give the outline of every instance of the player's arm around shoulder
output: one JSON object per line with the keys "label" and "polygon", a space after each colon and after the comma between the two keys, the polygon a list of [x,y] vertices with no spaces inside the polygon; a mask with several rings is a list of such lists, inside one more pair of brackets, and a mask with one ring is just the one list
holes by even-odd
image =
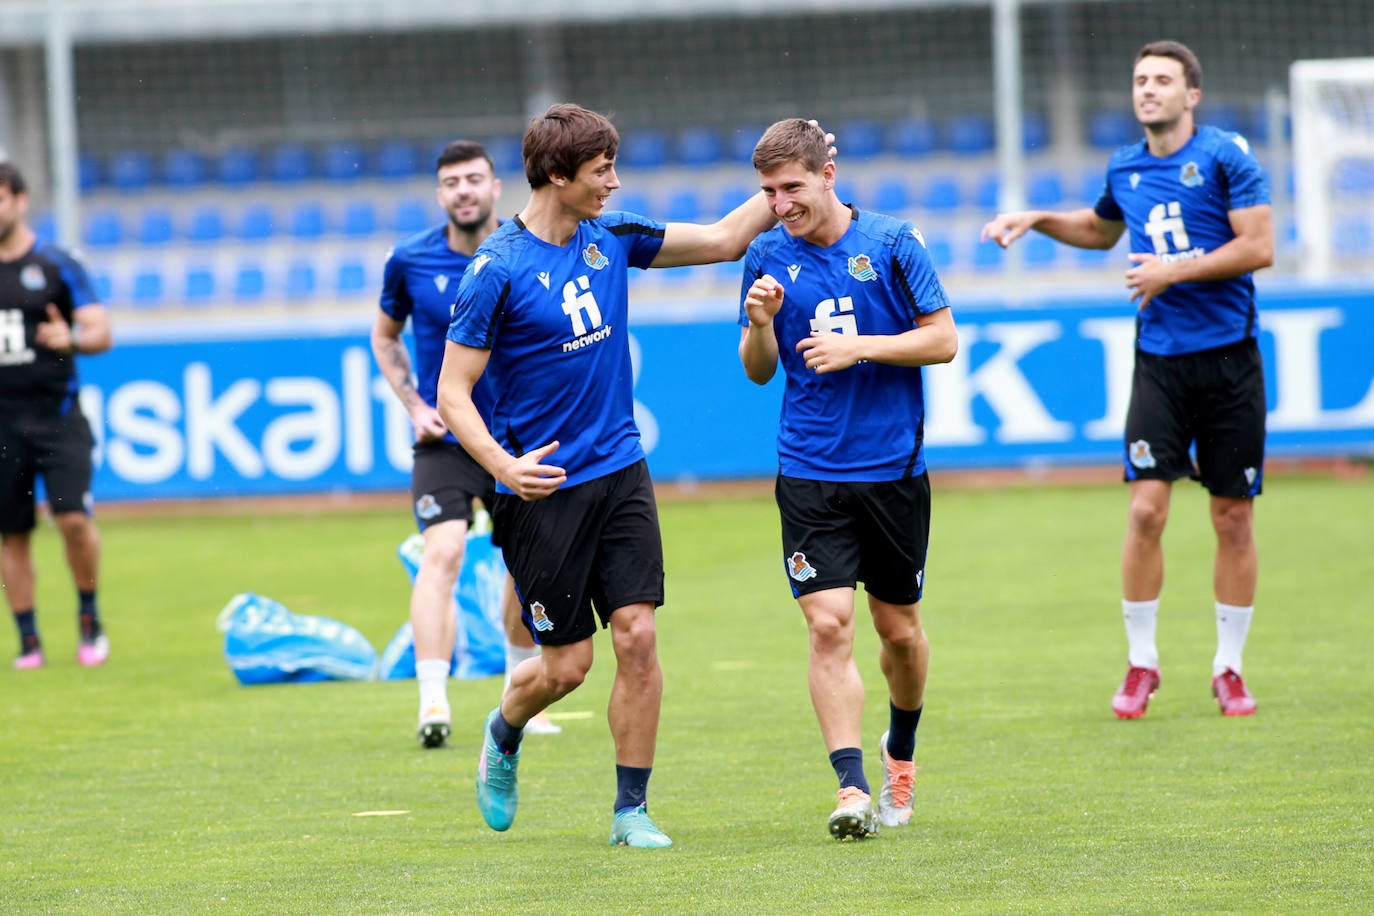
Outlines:
{"label": "player's arm around shoulder", "polygon": [[671,222],[666,225],[663,244],[651,265],[656,268],[703,264],[737,260],[741,258],[754,238],[772,226],[777,219],[763,194],[759,192],[715,223],[703,224]]}

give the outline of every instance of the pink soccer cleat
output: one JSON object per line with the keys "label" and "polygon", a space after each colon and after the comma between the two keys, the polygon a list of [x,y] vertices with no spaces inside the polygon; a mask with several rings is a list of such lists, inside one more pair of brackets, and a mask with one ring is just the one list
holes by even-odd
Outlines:
{"label": "pink soccer cleat", "polygon": [[1212,678],[1212,691],[1224,716],[1244,716],[1256,714],[1257,703],[1247,689],[1241,676],[1238,672],[1229,668]]}
{"label": "pink soccer cleat", "polygon": [[93,667],[105,664],[109,656],[109,642],[107,637],[103,634],[91,639],[82,639],[79,645],[77,653],[77,659],[80,665],[87,667]]}
{"label": "pink soccer cleat", "polygon": [[33,670],[43,667],[45,663],[45,659],[41,648],[36,648],[15,658],[13,662],[13,668],[20,670]]}
{"label": "pink soccer cleat", "polygon": [[1133,719],[1142,717],[1146,712],[1149,701],[1161,684],[1159,669],[1131,666],[1128,671],[1120,687],[1112,700],[1112,709],[1116,716],[1123,719]]}

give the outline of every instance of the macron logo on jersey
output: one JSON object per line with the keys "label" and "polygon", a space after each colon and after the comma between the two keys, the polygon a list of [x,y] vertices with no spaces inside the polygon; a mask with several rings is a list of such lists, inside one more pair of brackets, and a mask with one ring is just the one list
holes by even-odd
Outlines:
{"label": "macron logo on jersey", "polygon": [[437,289],[441,294],[444,293],[449,282],[449,276],[442,274],[434,276],[434,283]]}
{"label": "macron logo on jersey", "polygon": [[472,260],[472,270],[474,275],[479,274],[484,267],[491,261],[491,257],[486,254],[479,254]]}
{"label": "macron logo on jersey", "polygon": [[545,271],[541,271],[536,274],[536,277],[547,291],[550,287],[550,280],[551,280],[549,272]]}
{"label": "macron logo on jersey", "polygon": [[787,267],[787,272],[791,280],[795,282],[800,272],[800,265],[796,264],[792,264]]}

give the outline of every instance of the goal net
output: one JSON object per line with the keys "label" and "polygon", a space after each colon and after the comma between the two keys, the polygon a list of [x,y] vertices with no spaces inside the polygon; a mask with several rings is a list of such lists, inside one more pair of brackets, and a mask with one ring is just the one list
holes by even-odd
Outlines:
{"label": "goal net", "polygon": [[1374,270],[1374,219],[1370,218],[1374,195],[1374,57],[1297,61],[1290,66],[1290,88],[1296,224],[1302,273],[1316,280],[1347,272]]}

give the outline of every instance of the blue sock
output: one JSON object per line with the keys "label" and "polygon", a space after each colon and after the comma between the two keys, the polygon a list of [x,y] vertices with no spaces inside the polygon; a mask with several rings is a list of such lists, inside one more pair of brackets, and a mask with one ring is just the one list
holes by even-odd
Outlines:
{"label": "blue sock", "polygon": [[617,794],[614,806],[616,812],[646,804],[647,785],[653,768],[644,768],[625,766],[616,764],[617,782]]}
{"label": "blue sock", "polygon": [[514,754],[519,750],[523,729],[516,728],[506,721],[498,708],[498,712],[491,724],[491,732],[494,740],[501,751],[506,754]]}
{"label": "blue sock", "polygon": [[840,789],[851,786],[859,788],[864,792],[871,794],[869,785],[864,774],[862,749],[852,747],[838,749],[830,754],[829,758],[839,780]]}
{"label": "blue sock", "polygon": [[916,733],[924,705],[913,711],[903,710],[890,703],[890,723],[887,741],[887,753],[894,760],[910,761],[914,759],[914,753],[916,742]]}
{"label": "blue sock", "polygon": [[14,611],[14,617],[19,633],[21,647],[20,654],[27,654],[40,648],[40,642],[36,627],[36,611],[32,608],[25,611]]}
{"label": "blue sock", "polygon": [[95,590],[89,591],[78,591],[79,605],[78,613],[81,637],[85,639],[94,639],[102,634],[102,630],[97,607]]}

